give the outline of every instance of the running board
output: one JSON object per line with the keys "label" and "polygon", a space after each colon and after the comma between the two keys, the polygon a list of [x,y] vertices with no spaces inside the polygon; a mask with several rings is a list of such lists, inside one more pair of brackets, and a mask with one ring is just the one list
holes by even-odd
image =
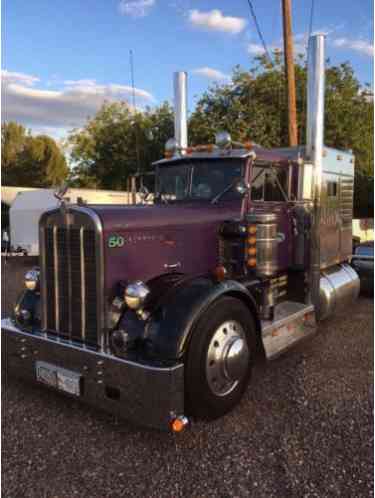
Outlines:
{"label": "running board", "polygon": [[274,359],[282,353],[302,340],[315,334],[316,330],[315,310],[313,305],[308,305],[301,303],[289,301],[285,301],[276,305],[274,312],[274,320],[261,320],[262,340],[267,360]]}

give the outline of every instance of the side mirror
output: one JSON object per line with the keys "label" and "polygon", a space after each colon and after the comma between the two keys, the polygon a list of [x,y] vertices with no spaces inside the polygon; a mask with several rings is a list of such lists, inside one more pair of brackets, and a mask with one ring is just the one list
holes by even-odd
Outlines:
{"label": "side mirror", "polygon": [[235,184],[235,190],[242,196],[246,195],[250,190],[250,185],[242,179],[239,179]]}

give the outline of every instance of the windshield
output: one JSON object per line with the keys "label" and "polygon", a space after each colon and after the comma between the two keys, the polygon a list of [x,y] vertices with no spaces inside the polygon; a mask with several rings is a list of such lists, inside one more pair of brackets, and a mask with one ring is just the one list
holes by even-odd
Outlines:
{"label": "windshield", "polygon": [[[189,199],[202,200],[212,200],[238,179],[243,177],[244,161],[237,159],[220,159],[210,160],[190,159],[185,162],[180,162],[177,164],[159,167],[157,178],[157,197],[161,197],[167,201],[176,201]],[[240,199],[241,195],[234,189],[231,189],[222,196],[222,200],[231,200]]]}

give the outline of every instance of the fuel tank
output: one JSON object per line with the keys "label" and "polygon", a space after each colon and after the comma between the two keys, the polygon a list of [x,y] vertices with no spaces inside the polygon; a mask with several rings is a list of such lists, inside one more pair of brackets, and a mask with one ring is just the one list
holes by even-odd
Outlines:
{"label": "fuel tank", "polygon": [[344,263],[342,264],[333,266],[321,272],[320,285],[320,293],[318,318],[321,320],[326,318],[341,309],[348,306],[358,297],[360,289],[360,281],[358,275],[350,265]]}

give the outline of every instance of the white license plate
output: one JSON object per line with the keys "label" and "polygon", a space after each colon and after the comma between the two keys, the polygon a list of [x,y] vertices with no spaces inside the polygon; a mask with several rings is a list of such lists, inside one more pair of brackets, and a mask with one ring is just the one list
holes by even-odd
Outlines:
{"label": "white license plate", "polygon": [[36,380],[55,388],[76,396],[80,396],[81,392],[81,375],[75,372],[44,362],[36,362]]}

